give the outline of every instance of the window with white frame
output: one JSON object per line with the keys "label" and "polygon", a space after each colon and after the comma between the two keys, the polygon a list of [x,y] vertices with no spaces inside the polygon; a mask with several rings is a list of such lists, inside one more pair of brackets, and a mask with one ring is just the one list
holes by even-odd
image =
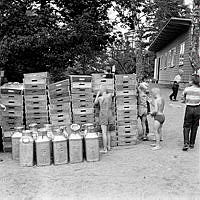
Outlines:
{"label": "window with white frame", "polygon": [[175,61],[176,57],[176,48],[172,48],[174,49],[171,49],[171,60],[170,67],[174,67],[175,65],[176,59]]}
{"label": "window with white frame", "polygon": [[184,42],[180,44],[180,48],[179,59],[179,65],[183,65],[184,61],[184,57],[185,47],[185,42]]}

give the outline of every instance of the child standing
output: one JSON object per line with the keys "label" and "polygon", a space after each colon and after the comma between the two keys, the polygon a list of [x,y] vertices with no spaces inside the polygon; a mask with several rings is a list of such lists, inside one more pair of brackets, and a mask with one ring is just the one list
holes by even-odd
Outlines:
{"label": "child standing", "polygon": [[148,98],[147,94],[148,88],[148,83],[143,82],[139,84],[138,91],[138,115],[141,121],[142,129],[143,139],[142,137],[143,141],[147,141],[148,140],[147,136],[148,132],[147,134],[148,124],[147,117],[148,111],[147,102]]}
{"label": "child standing", "polygon": [[158,88],[153,88],[152,91],[152,95],[154,103],[154,111],[151,112],[151,114],[154,118],[154,127],[156,139],[156,143],[151,145],[152,146],[153,146],[152,150],[157,150],[161,149],[160,142],[162,139],[162,127],[165,120],[164,112],[163,114],[165,104],[164,100],[161,96],[160,93],[160,89]]}
{"label": "child standing", "polygon": [[95,105],[99,103],[100,107],[99,119],[99,123],[101,126],[101,128],[103,136],[103,153],[107,153],[108,150],[111,150],[111,136],[109,130],[109,126],[114,124],[114,111],[112,97],[114,96],[110,93],[108,93],[108,90],[104,87],[102,87],[99,92],[98,91],[94,104],[95,102]]}

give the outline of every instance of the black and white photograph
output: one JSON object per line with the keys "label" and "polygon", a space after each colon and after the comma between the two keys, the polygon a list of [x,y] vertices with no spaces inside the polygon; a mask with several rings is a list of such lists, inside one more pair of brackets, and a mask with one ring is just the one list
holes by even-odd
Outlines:
{"label": "black and white photograph", "polygon": [[200,0],[0,0],[0,200],[200,200],[200,33]]}

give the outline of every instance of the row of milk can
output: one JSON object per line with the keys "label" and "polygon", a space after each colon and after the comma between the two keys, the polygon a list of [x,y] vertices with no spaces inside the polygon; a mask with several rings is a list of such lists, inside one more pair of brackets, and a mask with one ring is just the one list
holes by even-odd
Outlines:
{"label": "row of milk can", "polygon": [[33,166],[35,160],[38,167],[39,166],[43,166],[50,165],[53,159],[55,165],[70,163],[75,163],[82,162],[85,156],[87,161],[99,161],[100,157],[99,152],[99,142],[97,133],[95,133],[93,124],[84,124],[84,131],[81,131],[81,127],[77,124],[72,124],[70,128],[71,128],[70,133],[67,132],[65,127],[58,128],[54,130],[50,124],[46,124],[44,128],[37,129],[37,124],[30,124],[30,130],[23,130],[23,127],[17,127],[12,137],[12,156],[14,160],[19,160],[21,166]]}

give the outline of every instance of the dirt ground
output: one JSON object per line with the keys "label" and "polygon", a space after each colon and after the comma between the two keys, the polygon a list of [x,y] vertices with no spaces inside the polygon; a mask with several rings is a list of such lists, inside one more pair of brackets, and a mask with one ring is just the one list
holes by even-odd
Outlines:
{"label": "dirt ground", "polygon": [[[184,104],[177,102],[169,102],[168,97],[170,90],[166,89],[162,89],[164,95],[166,100],[166,122],[164,126],[164,140],[162,143],[163,148],[155,152],[150,150],[150,142],[143,142],[137,145],[129,147],[120,147],[114,148],[111,152],[106,155],[101,155],[101,162],[89,163],[85,162],[76,164],[70,164],[59,166],[52,165],[47,167],[20,167],[18,163],[12,160],[10,154],[5,154],[1,153],[0,156],[4,161],[0,163],[0,200],[52,200],[70,199],[77,200],[125,200],[123,199],[140,200],[166,200],[164,199],[174,200],[178,199],[182,200],[196,200],[200,199],[200,179],[199,166],[200,162],[199,145],[199,135],[198,135],[195,149],[185,152],[181,150],[183,145],[182,128],[184,109]],[[153,122],[150,119],[150,124]]]}

